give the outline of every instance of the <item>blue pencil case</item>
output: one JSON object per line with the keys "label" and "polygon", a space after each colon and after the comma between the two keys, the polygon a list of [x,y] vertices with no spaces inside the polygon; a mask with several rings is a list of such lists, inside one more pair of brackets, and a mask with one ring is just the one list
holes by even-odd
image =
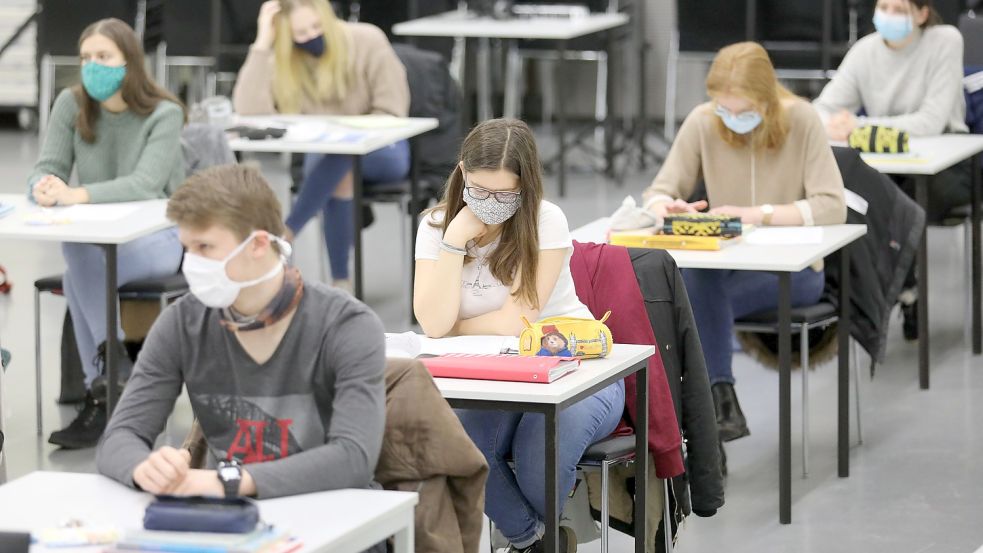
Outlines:
{"label": "blue pencil case", "polygon": [[259,520],[259,511],[255,503],[245,498],[228,498],[159,496],[146,509],[144,519],[144,528],[148,530],[227,533],[247,533],[255,530]]}

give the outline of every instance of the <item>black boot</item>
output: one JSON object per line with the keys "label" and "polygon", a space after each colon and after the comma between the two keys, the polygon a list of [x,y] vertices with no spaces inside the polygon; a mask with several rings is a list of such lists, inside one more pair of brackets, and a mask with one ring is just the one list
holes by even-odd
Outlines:
{"label": "black boot", "polygon": [[103,433],[107,422],[107,415],[105,402],[99,402],[90,391],[86,397],[83,407],[73,422],[67,428],[52,433],[48,441],[65,449],[79,449],[93,447],[97,444]]}
{"label": "black boot", "polygon": [[[100,401],[105,401],[108,394],[108,381],[106,375],[106,342],[102,342],[98,347],[96,356],[92,362],[99,368],[100,375],[94,379],[90,387],[92,395]],[[133,368],[133,364],[124,345],[120,342],[117,342],[117,395],[115,399],[118,399]]]}
{"label": "black boot", "polygon": [[727,458],[723,440],[718,440],[719,453],[720,457],[720,462],[721,472],[722,476],[727,477],[728,473],[727,462]]}
{"label": "black boot", "polygon": [[725,442],[735,440],[750,434],[745,417],[740,407],[733,384],[725,382],[719,382],[712,385],[712,394],[715,407],[719,438]]}
{"label": "black boot", "polygon": [[[559,549],[560,553],[576,553],[577,549],[577,541],[576,536],[572,528],[565,526],[560,526],[558,535],[559,541]],[[541,553],[545,550],[544,540],[540,539],[531,545],[521,549],[511,545],[506,549],[506,553]]]}

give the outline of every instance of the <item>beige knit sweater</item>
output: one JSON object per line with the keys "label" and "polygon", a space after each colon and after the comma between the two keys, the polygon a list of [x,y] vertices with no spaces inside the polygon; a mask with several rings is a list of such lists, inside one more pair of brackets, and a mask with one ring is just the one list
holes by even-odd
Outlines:
{"label": "beige knit sweater", "polygon": [[[349,40],[349,53],[352,75],[347,94],[343,100],[315,98],[305,94],[301,101],[301,113],[312,115],[348,115],[387,114],[404,117],[408,114],[410,98],[405,69],[398,58],[384,33],[373,25],[361,23],[342,23]],[[266,115],[278,112],[273,95],[273,82],[275,71],[274,51],[251,48],[244,64],[239,73],[233,96],[233,102],[236,112],[241,115]]]}
{"label": "beige knit sweater", "polygon": [[843,182],[821,121],[812,106],[801,98],[786,100],[786,115],[789,119],[789,132],[783,145],[774,149],[746,146],[734,147],[725,142],[718,131],[717,119],[711,103],[702,104],[693,110],[685,120],[663,166],[644,195],[646,201],[690,198],[699,180],[705,180],[710,207],[730,205],[742,207],[769,204],[778,205],[793,204],[801,211],[805,225],[824,225],[845,223],[846,213]]}

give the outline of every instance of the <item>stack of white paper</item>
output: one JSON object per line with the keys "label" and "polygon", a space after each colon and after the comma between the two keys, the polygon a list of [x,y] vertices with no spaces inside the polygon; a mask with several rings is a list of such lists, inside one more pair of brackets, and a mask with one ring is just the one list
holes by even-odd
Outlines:
{"label": "stack of white paper", "polygon": [[386,333],[386,356],[412,358],[425,354],[434,355],[442,355],[452,353],[491,354],[516,353],[518,349],[518,338],[505,336],[463,336],[435,339],[411,332],[402,333]]}

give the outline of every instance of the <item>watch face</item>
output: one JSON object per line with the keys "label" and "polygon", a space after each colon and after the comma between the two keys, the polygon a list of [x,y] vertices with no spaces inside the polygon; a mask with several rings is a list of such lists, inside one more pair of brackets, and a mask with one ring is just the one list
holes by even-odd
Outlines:
{"label": "watch face", "polygon": [[224,481],[231,480],[236,480],[240,478],[240,471],[238,467],[230,466],[219,468],[219,474],[220,478]]}

